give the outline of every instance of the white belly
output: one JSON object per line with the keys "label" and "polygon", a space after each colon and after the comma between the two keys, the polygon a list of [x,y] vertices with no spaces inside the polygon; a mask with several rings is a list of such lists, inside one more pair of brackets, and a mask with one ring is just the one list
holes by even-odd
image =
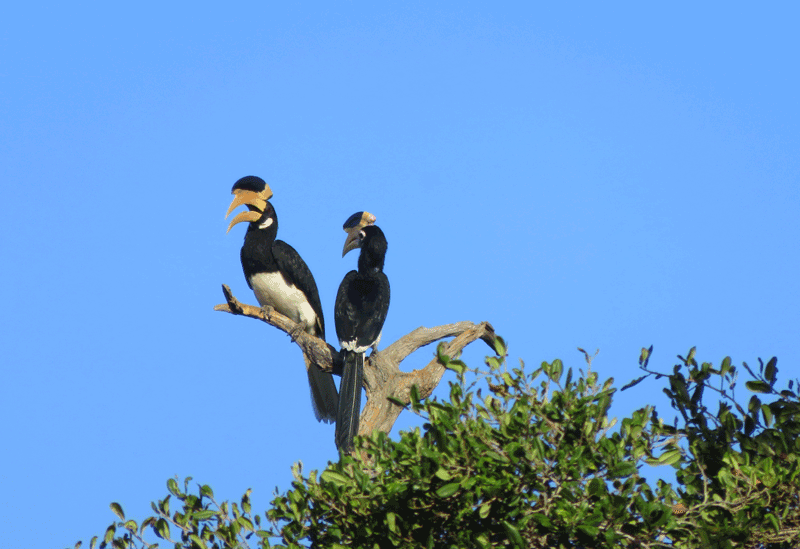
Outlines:
{"label": "white belly", "polygon": [[316,321],[316,315],[304,294],[293,285],[288,285],[280,273],[260,273],[253,276],[250,281],[257,299],[262,306],[267,305],[271,306],[303,327],[306,332],[310,332]]}

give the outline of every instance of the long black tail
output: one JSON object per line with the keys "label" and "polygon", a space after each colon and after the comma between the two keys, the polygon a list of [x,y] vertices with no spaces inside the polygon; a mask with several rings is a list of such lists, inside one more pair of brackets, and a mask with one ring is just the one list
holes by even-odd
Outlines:
{"label": "long black tail", "polygon": [[339,401],[335,433],[336,446],[346,452],[353,451],[353,439],[358,432],[360,411],[362,382],[363,378],[364,353],[349,351],[344,351],[344,362],[339,394]]}

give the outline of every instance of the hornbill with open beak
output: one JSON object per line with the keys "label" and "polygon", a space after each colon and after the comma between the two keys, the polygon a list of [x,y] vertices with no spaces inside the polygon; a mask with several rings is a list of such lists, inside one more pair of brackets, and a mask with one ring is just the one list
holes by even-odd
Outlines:
{"label": "hornbill with open beak", "polygon": [[[260,178],[253,175],[240,178],[234,185],[231,193],[235,195],[226,215],[226,219],[237,206],[246,205],[248,209],[234,217],[229,226],[228,231],[236,224],[245,221],[249,222],[240,256],[245,278],[261,306],[271,306],[280,313],[290,318],[309,334],[325,340],[324,318],[316,283],[307,265],[296,251],[289,244],[276,239],[278,224],[277,214],[269,200],[272,196],[271,188]],[[338,396],[332,374],[323,372],[304,355],[315,416],[318,421],[333,422],[337,415]]]}
{"label": "hornbill with open beak", "polygon": [[337,446],[345,452],[352,451],[354,437],[358,432],[365,352],[371,347],[375,349],[380,339],[383,325],[387,315],[390,299],[390,285],[387,277],[383,272],[387,241],[381,229],[373,224],[375,217],[365,212],[358,212],[349,218],[344,226],[348,234],[343,251],[343,258],[350,250],[361,248],[357,269],[346,274],[338,290],[335,305],[335,327],[342,350],[343,364],[335,438]]}

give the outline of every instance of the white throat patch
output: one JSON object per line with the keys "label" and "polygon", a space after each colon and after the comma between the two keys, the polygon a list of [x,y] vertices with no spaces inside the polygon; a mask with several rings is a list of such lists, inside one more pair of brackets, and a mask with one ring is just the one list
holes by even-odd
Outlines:
{"label": "white throat patch", "polygon": [[260,229],[264,229],[270,226],[273,222],[273,218],[269,217],[271,218],[268,218],[262,223],[257,227]]}

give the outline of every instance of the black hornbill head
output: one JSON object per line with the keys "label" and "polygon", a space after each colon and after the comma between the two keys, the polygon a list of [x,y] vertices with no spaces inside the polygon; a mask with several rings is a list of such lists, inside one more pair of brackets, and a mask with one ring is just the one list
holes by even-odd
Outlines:
{"label": "black hornbill head", "polygon": [[232,189],[232,193],[234,197],[226,213],[226,219],[234,209],[241,205],[246,205],[249,210],[240,213],[234,217],[228,227],[227,232],[235,225],[241,222],[247,221],[252,223],[258,221],[267,208],[268,201],[273,195],[271,190],[264,180],[256,176],[246,176],[236,181]]}
{"label": "black hornbill head", "polygon": [[343,230],[348,233],[344,246],[342,256],[343,257],[350,251],[359,247],[360,249],[364,236],[362,229],[367,226],[372,225],[376,222],[376,217],[368,212],[357,212],[349,217],[343,225]]}

